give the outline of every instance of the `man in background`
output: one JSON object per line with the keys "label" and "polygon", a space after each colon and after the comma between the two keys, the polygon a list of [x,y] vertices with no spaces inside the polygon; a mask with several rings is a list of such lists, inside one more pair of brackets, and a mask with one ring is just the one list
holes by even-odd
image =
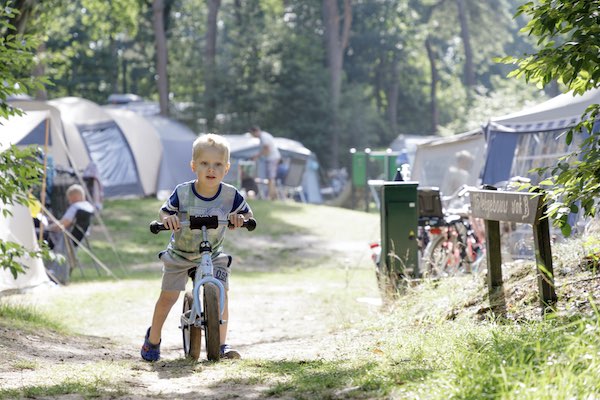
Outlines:
{"label": "man in background", "polygon": [[271,201],[277,199],[276,180],[277,170],[281,157],[281,155],[275,143],[273,136],[269,133],[261,130],[260,126],[254,126],[249,130],[252,135],[260,140],[260,149],[258,154],[252,159],[256,160],[261,157],[265,161],[267,174],[268,186],[268,197]]}

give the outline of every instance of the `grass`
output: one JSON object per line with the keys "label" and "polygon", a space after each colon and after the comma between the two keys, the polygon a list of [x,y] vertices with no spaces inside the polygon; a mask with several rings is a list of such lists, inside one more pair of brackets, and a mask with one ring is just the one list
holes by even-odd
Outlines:
{"label": "grass", "polygon": [[[327,318],[332,336],[326,337],[332,353],[310,359],[246,360],[200,367],[196,372],[201,379],[204,369],[221,371],[221,377],[214,385],[226,384],[257,388],[266,396],[300,399],[366,398],[405,399],[585,399],[600,398],[600,316],[597,309],[590,315],[558,315],[527,322],[500,320],[476,310],[487,305],[485,279],[482,275],[424,281],[408,288],[396,300],[377,311],[354,301],[360,297],[373,297],[375,285],[372,270],[365,266],[370,260],[339,260],[325,256],[305,264],[298,261],[299,247],[292,238],[307,234],[349,241],[367,241],[378,235],[378,216],[354,211],[307,205],[256,201],[251,203],[259,223],[258,233],[269,238],[261,248],[245,245],[247,232],[230,232],[228,244],[241,259],[265,260],[265,247],[278,262],[278,270],[236,270],[236,284],[258,297],[268,284],[284,285],[290,298],[311,291],[313,303],[289,311],[313,318],[319,313]],[[156,252],[165,246],[166,236],[147,234],[147,224],[161,204],[154,200],[108,201],[105,206],[105,222],[117,244],[118,255],[129,270],[131,265],[153,262]],[[58,382],[43,386],[29,386],[17,391],[0,390],[0,398],[49,396],[76,393],[84,397],[115,397],[126,392],[122,382],[137,369],[133,361],[120,363],[97,363],[95,368],[102,372],[83,371],[81,380],[68,375]],[[144,269],[123,276],[140,279],[137,289],[115,283],[111,293],[82,290],[77,313],[63,313],[59,319],[77,331],[85,323],[109,324],[111,302],[118,297],[119,307],[125,308],[157,286],[158,272]],[[25,325],[47,324],[58,318],[60,312],[0,304],[0,319]],[[586,247],[584,254],[589,253],[590,244],[576,241],[555,246],[562,260],[559,268],[566,268],[580,258],[573,249]],[[180,377],[184,368],[189,374],[190,364],[174,361],[162,366],[163,379]],[[91,246],[102,260],[111,260],[112,251],[96,233]],[[42,368],[38,364],[22,360],[14,364],[15,368],[25,371]],[[73,299],[58,297],[54,310],[64,310]],[[317,281],[327,283],[318,289],[310,285]],[[596,303],[597,293],[591,293],[589,303]],[[291,238],[287,245],[277,247],[278,242]],[[139,324],[132,318],[132,326]]]}
{"label": "grass", "polygon": [[30,331],[38,329],[44,329],[48,328],[60,332],[66,332],[67,330],[64,324],[42,312],[37,308],[31,305],[21,304],[15,304],[4,301],[0,298],[0,321],[9,324],[14,327],[20,329],[26,329]]}

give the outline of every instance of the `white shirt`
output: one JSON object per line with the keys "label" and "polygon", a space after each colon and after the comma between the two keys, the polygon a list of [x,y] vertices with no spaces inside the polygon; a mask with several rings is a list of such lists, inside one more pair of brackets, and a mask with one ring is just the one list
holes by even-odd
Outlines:
{"label": "white shirt", "polygon": [[269,149],[269,153],[264,157],[268,160],[278,160],[282,157],[276,145],[273,136],[269,133],[262,130],[259,137],[261,150],[266,147],[270,148]]}

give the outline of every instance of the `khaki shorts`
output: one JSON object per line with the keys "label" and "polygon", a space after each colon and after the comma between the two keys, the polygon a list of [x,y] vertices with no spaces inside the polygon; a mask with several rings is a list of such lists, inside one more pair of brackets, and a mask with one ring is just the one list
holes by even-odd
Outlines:
{"label": "khaki shorts", "polygon": [[[184,291],[189,278],[188,272],[190,268],[196,267],[197,263],[178,256],[167,251],[165,251],[159,255],[164,264],[163,269],[162,285],[161,289],[167,291]],[[213,264],[213,276],[224,284],[225,289],[228,289],[228,279],[231,268],[232,257],[221,252],[217,257],[212,260]]]}

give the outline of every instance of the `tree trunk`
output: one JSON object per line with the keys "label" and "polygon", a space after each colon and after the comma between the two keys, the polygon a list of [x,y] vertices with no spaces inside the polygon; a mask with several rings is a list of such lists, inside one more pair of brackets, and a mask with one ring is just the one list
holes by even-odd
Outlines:
{"label": "tree trunk", "polygon": [[465,54],[464,75],[464,83],[467,89],[467,95],[470,100],[476,81],[474,69],[473,54],[471,45],[469,24],[465,0],[457,0],[458,14],[461,31],[461,37],[463,44]]}
{"label": "tree trunk", "polygon": [[165,6],[163,0],[153,0],[153,24],[155,36],[156,58],[156,66],[158,78],[157,83],[159,96],[160,114],[164,116],[169,116],[169,97],[167,65],[167,45],[166,34],[164,24],[164,14]]}
{"label": "tree trunk", "polygon": [[341,81],[343,69],[343,55],[348,43],[349,35],[352,19],[352,8],[350,0],[344,0],[343,21],[340,16],[338,7],[337,0],[323,0],[322,7],[323,17],[323,21],[325,28],[325,41],[330,80],[329,90],[330,94],[330,106],[332,115],[331,140],[331,168],[338,168],[339,164],[339,140],[341,127],[339,121],[339,106],[341,94]]}
{"label": "tree trunk", "polygon": [[388,89],[386,94],[387,98],[387,111],[389,127],[391,132],[394,136],[398,135],[397,117],[398,97],[399,90],[398,73],[398,55],[394,52],[392,63],[390,67],[390,85]]}
{"label": "tree trunk", "polygon": [[[33,72],[33,76],[38,77],[45,76],[45,65],[43,60],[45,59],[46,46],[44,42],[39,44],[39,45],[36,51],[38,61],[35,67]],[[35,97],[36,100],[44,101],[47,100],[47,92],[45,86],[37,90]]]}
{"label": "tree trunk", "polygon": [[205,105],[206,125],[208,132],[213,132],[215,129],[216,107],[217,109],[216,98],[216,50],[217,32],[218,12],[221,4],[221,0],[207,0],[208,4],[207,26],[206,37],[205,60]]}
{"label": "tree trunk", "polygon": [[437,84],[439,80],[439,75],[437,70],[435,53],[432,47],[430,38],[428,37],[425,41],[425,45],[427,52],[428,57],[430,64],[431,75],[430,92],[431,133],[437,133],[438,130],[439,120],[437,105]]}

